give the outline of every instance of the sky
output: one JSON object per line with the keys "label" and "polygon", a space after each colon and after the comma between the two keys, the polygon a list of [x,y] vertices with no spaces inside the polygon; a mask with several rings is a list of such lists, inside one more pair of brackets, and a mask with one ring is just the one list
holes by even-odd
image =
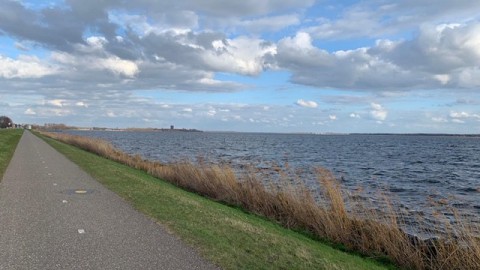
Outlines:
{"label": "sky", "polygon": [[122,128],[133,127],[167,128],[173,125],[178,128],[192,128],[209,131],[349,133],[480,133],[480,0],[372,0],[368,1],[302,0],[244,0],[240,1],[198,0],[155,1],[151,0],[64,0],[40,1],[0,0],[0,115],[7,115],[16,123],[62,123],[73,126]]}

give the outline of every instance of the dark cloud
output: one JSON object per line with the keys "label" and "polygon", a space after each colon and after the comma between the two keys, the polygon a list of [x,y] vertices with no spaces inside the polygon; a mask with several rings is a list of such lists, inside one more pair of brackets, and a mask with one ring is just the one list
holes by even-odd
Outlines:
{"label": "dark cloud", "polygon": [[79,43],[83,43],[82,35],[84,30],[84,25],[78,23],[74,17],[68,16],[69,11],[57,9],[44,9],[39,13],[28,9],[18,2],[14,1],[0,1],[0,29],[4,34],[14,36],[22,40],[28,40],[36,42],[48,48],[53,48],[58,50],[71,51],[74,44]]}
{"label": "dark cloud", "polygon": [[[187,35],[177,35],[173,33],[167,33],[159,35],[157,34],[151,33],[143,38],[137,38],[136,44],[138,44],[144,48],[144,55],[150,58],[151,61],[156,61],[156,57],[161,57],[163,61],[165,61],[176,64],[182,64],[198,68],[206,67],[200,63],[202,62],[200,55],[200,48],[193,47],[194,43],[191,43],[192,39]],[[182,39],[187,39],[189,42],[185,44],[178,42]]]}

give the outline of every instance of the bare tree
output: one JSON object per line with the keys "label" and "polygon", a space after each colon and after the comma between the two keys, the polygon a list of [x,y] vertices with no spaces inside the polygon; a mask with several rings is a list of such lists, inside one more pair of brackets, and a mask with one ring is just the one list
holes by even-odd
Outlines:
{"label": "bare tree", "polygon": [[0,128],[8,128],[13,127],[13,123],[11,119],[9,117],[5,116],[0,116]]}

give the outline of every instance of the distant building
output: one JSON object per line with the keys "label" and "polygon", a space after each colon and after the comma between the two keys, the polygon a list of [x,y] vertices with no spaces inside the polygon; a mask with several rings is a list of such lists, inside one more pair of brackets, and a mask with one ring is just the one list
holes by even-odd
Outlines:
{"label": "distant building", "polygon": [[174,130],[174,125],[171,125],[170,128],[172,130]]}

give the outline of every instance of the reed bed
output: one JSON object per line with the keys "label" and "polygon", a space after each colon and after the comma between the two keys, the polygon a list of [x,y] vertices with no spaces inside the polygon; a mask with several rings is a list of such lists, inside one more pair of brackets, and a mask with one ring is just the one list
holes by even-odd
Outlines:
{"label": "reed bed", "polygon": [[301,184],[267,185],[256,173],[247,170],[240,175],[227,165],[213,165],[202,162],[194,163],[188,161],[170,164],[166,164],[145,160],[138,156],[129,155],[115,148],[107,141],[59,133],[41,133],[44,135],[129,166],[145,171],[154,176],[170,182],[180,187],[223,203],[241,208],[279,223],[288,228],[305,232],[315,238],[342,246],[348,250],[357,252],[366,256],[390,260],[401,268],[410,269],[480,269],[480,238],[474,234],[479,231],[478,224],[465,223],[446,224],[447,233],[440,238],[425,240],[409,235],[402,230],[402,216],[392,209],[385,209],[384,215],[363,205],[347,202],[342,189],[330,171],[320,168],[315,171],[321,188],[321,196],[324,203],[320,203],[314,198],[314,194]]}

